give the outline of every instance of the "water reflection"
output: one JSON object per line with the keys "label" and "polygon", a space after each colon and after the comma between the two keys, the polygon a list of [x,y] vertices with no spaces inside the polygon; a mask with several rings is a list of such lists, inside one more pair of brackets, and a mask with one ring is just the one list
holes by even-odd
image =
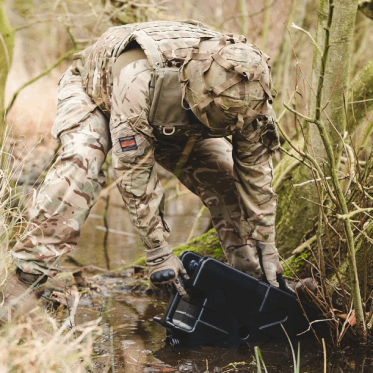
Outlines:
{"label": "water reflection", "polygon": [[[105,225],[103,216],[106,208],[106,201],[100,200],[95,204],[82,230],[82,234],[76,249],[71,255],[75,263],[81,265],[92,265],[107,269],[107,261],[111,269],[127,264],[143,256],[144,254],[144,248],[138,235],[130,222],[128,214],[124,207],[121,197],[116,188],[113,188],[110,194],[110,202],[107,214],[107,227]],[[195,218],[202,206],[199,198],[192,194],[188,194],[181,197],[169,200],[166,205],[165,217],[172,231],[168,241],[172,247],[184,243],[187,239],[194,222]],[[201,220],[196,235],[204,233],[210,220],[207,212]],[[71,263],[71,258],[64,258],[61,264],[65,267],[69,267]],[[106,249],[107,255],[105,255],[104,245],[107,228],[109,229],[109,233],[106,240]]]}

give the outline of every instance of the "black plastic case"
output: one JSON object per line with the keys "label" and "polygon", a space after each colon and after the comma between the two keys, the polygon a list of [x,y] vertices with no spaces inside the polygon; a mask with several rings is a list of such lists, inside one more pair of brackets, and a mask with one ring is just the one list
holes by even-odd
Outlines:
{"label": "black plastic case", "polygon": [[166,342],[171,345],[179,345],[185,347],[194,347],[204,345],[232,346],[248,343],[266,342],[286,339],[281,323],[292,340],[299,334],[307,330],[310,322],[318,318],[319,312],[314,306],[302,303],[302,308],[295,295],[290,294],[241,272],[213,258],[208,257],[204,258],[195,253],[186,251],[179,256],[191,279],[183,284],[192,298],[188,302],[183,301],[177,291],[172,297],[162,318],[157,317],[153,319],[167,329]]}

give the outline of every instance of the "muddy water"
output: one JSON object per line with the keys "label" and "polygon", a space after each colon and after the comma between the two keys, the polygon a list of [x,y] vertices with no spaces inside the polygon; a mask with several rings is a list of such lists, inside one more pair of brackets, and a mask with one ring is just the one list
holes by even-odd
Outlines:
{"label": "muddy water", "polygon": [[[114,188],[110,195],[109,206],[107,210],[107,222],[106,226],[103,216],[107,207],[106,201],[100,200],[94,206],[82,230],[82,234],[77,249],[70,255],[76,263],[83,265],[94,265],[101,268],[108,268],[113,269],[131,262],[136,259],[141,258],[144,254],[144,248],[130,221],[117,188]],[[177,198],[174,198],[166,202],[166,209],[165,214],[167,222],[171,229],[172,233],[168,240],[171,246],[176,246],[185,242],[189,235],[196,217],[202,206],[197,196],[190,193]],[[207,212],[201,219],[196,235],[203,233],[209,224],[209,217]],[[63,263],[64,267],[69,265],[69,256]],[[169,192],[171,198],[174,192]],[[107,226],[109,230],[107,233]]]}
{"label": "muddy water", "polygon": [[[126,373],[149,372],[258,372],[254,357],[254,346],[244,346],[228,349],[209,347],[191,350],[173,349],[165,346],[165,329],[153,321],[153,316],[161,316],[166,307],[167,299],[158,299],[153,296],[134,295],[128,291],[128,279],[98,275],[92,279],[98,288],[81,298],[76,321],[79,324],[101,317],[102,335],[98,337],[94,345],[95,359],[95,372],[122,372]],[[83,230],[81,239],[77,248],[70,258],[65,259],[63,266],[68,267],[79,265],[94,265],[101,268],[116,268],[142,256],[143,250],[142,245],[130,223],[118,192],[115,190],[111,193],[106,226],[103,216],[107,203],[101,200],[95,206]],[[185,242],[201,205],[197,197],[190,194],[169,201],[167,205],[166,218],[173,232],[170,238],[170,244],[174,246]],[[366,373],[373,372],[373,355],[371,351],[346,349],[342,354],[332,354],[332,347],[327,345],[327,373],[343,372]],[[294,372],[292,350],[287,342],[276,344],[259,345],[268,372]],[[324,358],[321,346],[309,337],[301,342],[300,372],[315,373],[324,372]],[[201,221],[197,234],[203,233],[210,221],[206,215]]]}
{"label": "muddy water", "polygon": [[[93,278],[98,287],[90,296],[83,296],[80,302],[76,320],[78,324],[101,317],[102,334],[96,341],[94,345],[95,356],[94,361],[95,365],[94,372],[122,372],[126,373],[151,372],[212,372],[216,373],[241,372],[258,372],[255,360],[254,345],[241,346],[233,348],[205,347],[190,350],[182,349],[173,349],[165,345],[165,329],[153,321],[153,317],[163,315],[168,299],[157,299],[153,296],[137,296],[127,292],[126,278],[111,278],[100,275]],[[327,346],[327,373],[368,373],[373,372],[373,353],[368,350],[360,350],[346,349],[343,353],[333,354],[331,346]],[[281,373],[294,372],[292,351],[289,342],[258,344],[260,348],[268,373]],[[311,336],[300,341],[300,373],[324,373],[324,358],[321,346]],[[299,348],[295,344],[293,349]]]}

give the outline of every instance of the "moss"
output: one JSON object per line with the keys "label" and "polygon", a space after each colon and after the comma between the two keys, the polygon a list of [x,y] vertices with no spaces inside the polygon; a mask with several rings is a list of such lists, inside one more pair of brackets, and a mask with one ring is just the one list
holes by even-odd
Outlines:
{"label": "moss", "polygon": [[304,196],[311,196],[310,199],[315,195],[314,183],[295,188],[292,184],[297,184],[310,179],[307,168],[301,165],[294,169],[289,174],[287,179],[282,181],[281,185],[277,191],[278,195],[278,200],[276,220],[276,241],[277,247],[282,256],[287,257],[296,248],[301,244],[304,236],[313,229],[313,218],[318,214],[317,206],[303,199]]}
{"label": "moss", "polygon": [[349,101],[354,102],[353,106],[351,105],[348,106],[348,111],[347,116],[349,119],[348,127],[350,134],[360,125],[365,122],[371,122],[368,114],[372,111],[373,107],[373,101],[365,100],[373,95],[373,61],[369,61],[355,76],[352,82],[348,93]]}
{"label": "moss", "polygon": [[[172,250],[175,255],[178,256],[185,251],[191,251],[199,254],[203,256],[210,256],[222,261],[225,261],[225,256],[214,228],[211,230],[187,243],[173,248]],[[145,257],[141,257],[141,258],[125,266],[120,267],[110,272],[114,274],[119,274],[129,268],[136,266],[145,266]]]}
{"label": "moss", "polygon": [[[210,256],[224,262],[226,259],[225,255],[220,245],[215,229],[212,229],[204,234],[185,244],[176,247],[172,249],[175,255],[178,256],[185,251],[191,251],[204,256]],[[304,272],[307,262],[312,259],[310,254],[307,250],[302,253],[293,257],[284,264],[285,276],[293,277],[295,272],[296,274]],[[118,275],[127,269],[136,266],[146,266],[145,261],[145,257],[141,257],[141,258],[125,266],[114,269],[111,273]],[[290,267],[292,270],[289,269],[289,265]]]}
{"label": "moss", "polygon": [[[220,245],[215,229],[211,229],[211,230],[188,243],[176,247],[172,249],[175,255],[178,256],[185,251],[191,251],[204,256],[210,256],[222,261],[226,261],[225,255]],[[308,250],[306,250],[298,255],[294,256],[284,264],[285,276],[289,277],[293,277],[294,273],[299,274],[303,273],[307,265],[307,261],[311,261],[311,255]],[[141,257],[141,258],[125,266],[114,269],[111,273],[119,275],[122,272],[129,268],[136,266],[146,266],[145,261],[145,257]]]}
{"label": "moss", "polygon": [[283,263],[284,271],[284,276],[287,277],[294,277],[294,273],[300,277],[304,277],[300,275],[305,269],[308,263],[311,258],[311,253],[307,250],[306,250],[301,253],[292,257],[285,263]]}
{"label": "moss", "polygon": [[[366,287],[368,290],[373,288],[373,245],[366,237],[373,237],[373,221],[369,221],[371,222],[365,227],[365,232],[366,236],[362,235],[356,241],[355,251],[356,255],[356,263],[358,271],[360,286],[362,290],[366,281],[367,282]],[[339,267],[339,274],[342,280],[349,282],[350,280],[350,263],[348,257],[346,257]],[[330,282],[336,285],[338,284],[337,278],[334,274],[330,279]]]}
{"label": "moss", "polygon": [[126,269],[133,266],[144,266],[146,265],[145,261],[145,257],[141,257],[141,258],[130,264],[125,266],[125,270]]}
{"label": "moss", "polygon": [[196,238],[188,243],[173,248],[174,255],[180,255],[184,251],[190,251],[195,252],[203,256],[210,256],[220,260],[224,261],[225,257],[224,253],[220,245],[219,240],[215,231],[215,229],[211,229],[211,230],[204,234]]}
{"label": "moss", "polygon": [[218,248],[214,250],[213,256],[214,258],[218,258],[223,255],[224,255],[223,250],[220,248]]}

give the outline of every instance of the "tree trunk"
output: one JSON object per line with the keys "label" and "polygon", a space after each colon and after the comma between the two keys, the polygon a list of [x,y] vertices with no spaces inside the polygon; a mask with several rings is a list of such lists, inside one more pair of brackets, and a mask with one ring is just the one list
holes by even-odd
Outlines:
{"label": "tree trunk", "polygon": [[0,126],[2,130],[4,123],[4,117],[5,105],[4,101],[5,97],[5,87],[7,76],[11,66],[12,59],[12,55],[14,43],[14,32],[8,19],[5,9],[4,0],[0,0]]}
{"label": "tree trunk", "polygon": [[[329,0],[320,1],[316,40],[319,50],[315,46],[312,73],[312,84],[315,94],[311,93],[308,116],[321,119],[327,123],[327,133],[331,141],[337,160],[342,151],[341,140],[333,126],[343,135],[346,128],[346,119],[344,107],[344,94],[347,90],[354,24],[357,10],[357,4],[348,0],[335,1],[332,10],[332,22],[328,26]],[[278,186],[279,201],[278,208],[278,217],[276,227],[278,247],[284,255],[300,244],[305,234],[313,229],[313,223],[319,211],[318,205],[319,201],[313,182],[297,188],[291,186],[313,179],[312,172],[302,165],[294,169],[285,182]],[[307,138],[308,150],[320,163],[324,163],[326,169],[328,168],[325,149],[318,130],[315,125],[311,123]],[[322,110],[325,105],[332,126]],[[324,51],[325,58],[321,59],[320,51]],[[307,202],[304,198],[311,200],[316,203]]]}
{"label": "tree trunk", "polygon": [[[345,100],[348,84],[353,44],[354,23],[356,18],[357,8],[356,2],[348,0],[334,0],[332,6],[328,5],[331,0],[322,0],[320,3],[316,41],[322,51],[324,50],[328,55],[322,58],[315,48],[314,53],[314,57],[312,73],[312,83],[313,87],[320,87],[320,79],[323,79],[320,95],[320,102],[317,102],[317,95],[311,95],[310,106],[310,114],[318,116],[327,123],[327,131],[336,152],[340,155],[342,151],[341,140],[340,136],[337,131],[343,136],[346,129]],[[322,158],[326,159],[326,153],[318,130],[313,123],[310,128],[313,141],[313,148],[315,153]],[[329,11],[333,12],[331,25],[328,24],[328,17]],[[322,112],[322,108],[327,106],[326,110],[329,120]],[[324,76],[320,77],[320,71],[325,70]]]}
{"label": "tree trunk", "polygon": [[373,120],[372,116],[373,104],[373,60],[370,61],[357,73],[352,82],[348,97],[348,101],[353,103],[348,105],[347,117],[348,119],[348,132],[352,135],[358,127],[363,126],[359,130],[360,134],[357,138],[356,148],[359,150],[366,142],[373,129]]}

